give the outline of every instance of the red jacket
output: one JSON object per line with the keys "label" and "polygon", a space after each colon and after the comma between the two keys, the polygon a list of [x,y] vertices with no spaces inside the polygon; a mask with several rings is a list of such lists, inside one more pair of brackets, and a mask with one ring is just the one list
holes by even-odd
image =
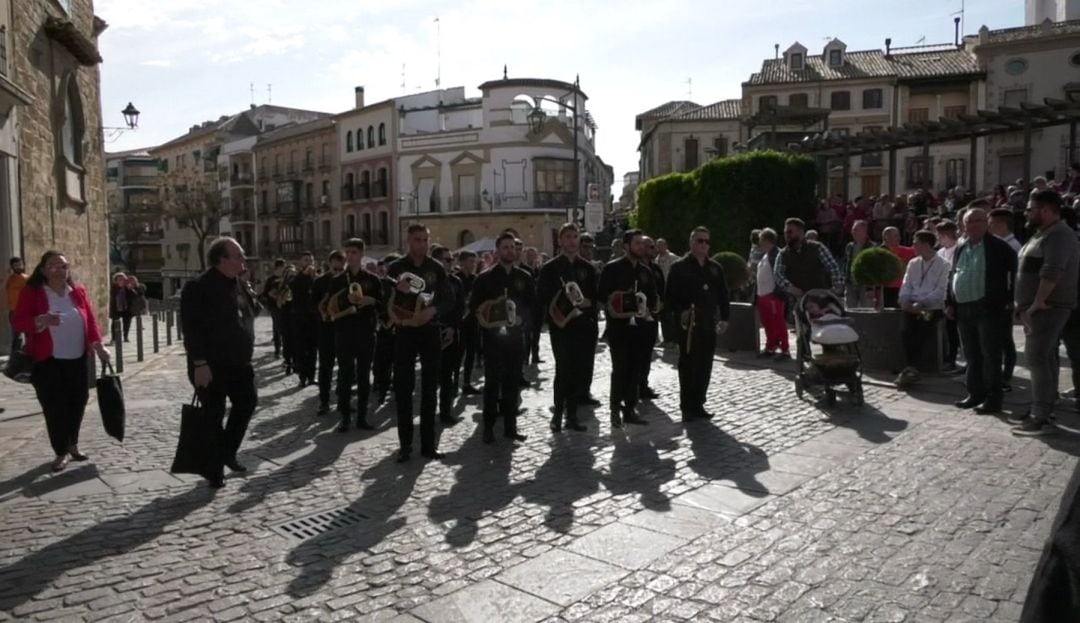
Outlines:
{"label": "red jacket", "polygon": [[[53,347],[51,333],[47,328],[38,332],[35,321],[36,317],[49,311],[48,298],[44,287],[34,287],[26,286],[21,293],[13,321],[13,329],[26,335],[24,351],[34,361],[41,361],[52,357]],[[73,304],[83,317],[86,341],[86,349],[88,353],[92,345],[102,341],[92,306],[85,289],[79,285],[75,285],[71,293]]]}

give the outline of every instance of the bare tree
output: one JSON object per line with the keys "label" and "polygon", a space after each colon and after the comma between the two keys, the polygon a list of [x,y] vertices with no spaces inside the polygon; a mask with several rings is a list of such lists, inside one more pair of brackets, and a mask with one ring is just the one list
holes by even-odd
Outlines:
{"label": "bare tree", "polygon": [[162,198],[162,217],[173,219],[179,226],[191,229],[195,236],[200,270],[205,270],[205,249],[206,241],[218,233],[219,224],[226,208],[217,186],[202,179],[193,180],[191,184],[171,183],[167,174],[164,178],[164,190]]}

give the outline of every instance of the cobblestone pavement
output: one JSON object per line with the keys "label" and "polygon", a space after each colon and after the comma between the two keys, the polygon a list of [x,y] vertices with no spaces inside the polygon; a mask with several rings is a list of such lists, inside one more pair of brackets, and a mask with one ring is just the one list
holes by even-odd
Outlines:
{"label": "cobblestone pavement", "polygon": [[[959,621],[1014,620],[1080,445],[1070,434],[1039,440],[1015,439],[999,419],[961,414],[949,404],[957,397],[950,380],[931,383],[914,397],[877,384],[867,387],[867,406],[826,408],[794,398],[789,364],[771,369],[746,356],[717,359],[710,391],[715,420],[682,426],[677,420],[677,381],[670,352],[658,350],[651,383],[664,395],[643,410],[652,425],[610,434],[606,410],[587,420],[590,432],[554,435],[547,430],[552,366],[545,335],[545,362],[529,374],[540,383],[524,393],[523,431],[530,437],[521,445],[480,443],[477,399],[461,403],[462,424],[442,431],[443,462],[396,464],[392,404],[375,411],[376,432],[335,434],[333,417],[316,418],[316,389],[297,390],[262,345],[256,353],[261,399],[241,458],[252,470],[215,493],[197,478],[168,474],[178,429],[179,405],[190,397],[178,348],[167,349],[125,373],[130,437],[121,445],[104,436],[94,406],[86,414],[82,447],[93,459],[56,476],[48,475],[48,441],[28,388],[1,381],[0,400],[10,409],[0,419],[0,620],[71,620],[682,621]],[[291,534],[282,523],[330,512],[341,527],[319,533]],[[606,400],[608,354],[598,354],[595,393]],[[269,326],[259,323],[263,343]]]}

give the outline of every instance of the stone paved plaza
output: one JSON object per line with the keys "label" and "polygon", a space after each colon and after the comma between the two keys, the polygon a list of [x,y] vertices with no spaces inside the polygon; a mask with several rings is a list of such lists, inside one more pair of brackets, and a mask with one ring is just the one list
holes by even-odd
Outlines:
{"label": "stone paved plaza", "polygon": [[[260,319],[257,358],[260,402],[240,459],[252,469],[213,492],[199,478],[169,475],[182,403],[191,396],[177,345],[128,368],[125,378],[130,437],[121,445],[105,436],[93,403],[84,424],[82,448],[92,459],[53,477],[44,425],[29,388],[0,380],[0,385],[0,539],[0,620],[309,621],[1016,621],[1030,578],[1080,445],[1071,433],[1043,439],[1014,439],[1002,419],[964,414],[950,406],[961,390],[953,379],[937,379],[912,396],[875,382],[866,387],[867,406],[826,408],[794,397],[791,364],[768,366],[748,355],[717,358],[711,389],[712,422],[679,423],[674,352],[658,349],[651,382],[663,395],[643,408],[652,425],[611,433],[606,409],[587,419],[589,433],[548,432],[552,360],[544,336],[544,363],[529,373],[539,384],[524,392],[523,445],[480,442],[478,398],[460,402],[461,425],[441,431],[442,462],[397,464],[391,403],[375,412],[376,432],[334,434],[335,417],[315,417],[316,389],[299,390],[267,352],[268,322]],[[597,360],[595,393],[606,403],[609,357],[603,350]],[[1026,382],[1018,379],[1010,408],[1020,408]],[[326,532],[311,528],[321,520],[334,523]]]}

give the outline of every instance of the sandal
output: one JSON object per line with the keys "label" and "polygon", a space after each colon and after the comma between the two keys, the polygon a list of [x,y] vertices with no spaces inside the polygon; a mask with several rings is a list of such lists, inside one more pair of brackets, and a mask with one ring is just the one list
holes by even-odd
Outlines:
{"label": "sandal", "polygon": [[67,455],[56,456],[56,459],[52,462],[51,467],[52,472],[59,472],[65,469],[68,464],[69,460]]}

